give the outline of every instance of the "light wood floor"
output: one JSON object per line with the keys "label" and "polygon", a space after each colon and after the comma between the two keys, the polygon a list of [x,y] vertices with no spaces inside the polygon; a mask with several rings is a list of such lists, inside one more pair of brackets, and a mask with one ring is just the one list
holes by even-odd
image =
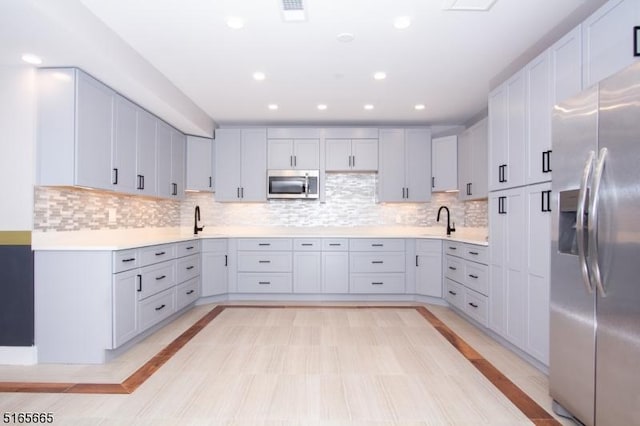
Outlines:
{"label": "light wood floor", "polygon": [[[114,395],[1,393],[0,412],[52,412],[57,424],[86,425],[270,424],[312,424],[518,425],[533,424],[513,404],[414,309],[392,309],[260,308],[251,306],[225,310],[131,395]],[[201,317],[214,306],[198,306],[105,366],[38,365],[26,367],[0,366],[0,381],[49,381],[119,383]],[[543,374],[495,342],[446,307],[427,306],[434,314],[551,414],[547,379]]]}

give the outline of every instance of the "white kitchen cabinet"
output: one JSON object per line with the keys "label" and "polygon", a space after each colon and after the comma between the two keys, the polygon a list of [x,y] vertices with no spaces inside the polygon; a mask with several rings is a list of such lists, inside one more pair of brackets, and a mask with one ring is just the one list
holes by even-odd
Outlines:
{"label": "white kitchen cabinet", "polygon": [[38,69],[38,78],[37,181],[40,185],[81,186],[109,190],[113,190],[112,147],[114,132],[114,106],[115,92],[103,84],[78,69]]}
{"label": "white kitchen cabinet", "polygon": [[177,130],[172,128],[171,135],[171,181],[172,189],[171,194],[172,198],[184,199],[185,181],[186,151],[186,136]]}
{"label": "white kitchen cabinet", "polygon": [[218,129],[216,133],[215,148],[215,165],[216,201],[266,201],[267,138],[265,129]]}
{"label": "white kitchen cabinet", "polygon": [[600,81],[610,76],[629,65],[637,59],[633,54],[634,48],[634,39],[633,28],[640,23],[640,2],[636,0],[610,0],[582,23],[583,61],[583,87],[587,88]]}
{"label": "white kitchen cabinet", "polygon": [[349,293],[349,253],[346,251],[322,251],[322,293],[329,294],[340,294]]}
{"label": "white kitchen cabinet", "polygon": [[156,140],[157,152],[156,156],[157,174],[157,193],[159,197],[180,199],[184,197],[185,169],[185,162],[186,140],[185,135],[174,129],[162,121],[158,120],[156,130]]}
{"label": "white kitchen cabinet", "polygon": [[451,136],[432,138],[432,143],[431,154],[432,165],[431,192],[440,192],[458,189],[457,175],[458,155],[458,138],[455,134]]}
{"label": "white kitchen cabinet", "polygon": [[320,144],[319,139],[268,139],[268,169],[274,169],[285,170],[289,169],[308,170],[315,170],[319,169]]}
{"label": "white kitchen cabinet", "polygon": [[293,289],[294,293],[321,293],[322,289],[322,281],[321,277],[322,267],[322,256],[320,251],[302,251],[293,253]]}
{"label": "white kitchen cabinet", "polygon": [[548,49],[532,61],[525,67],[526,83],[526,97],[527,101],[525,106],[526,116],[526,138],[525,142],[526,150],[526,183],[531,184],[550,181],[552,177],[551,156],[551,119],[552,105],[550,54]]}
{"label": "white kitchen cabinet", "polygon": [[156,155],[157,151],[156,144],[156,126],[158,119],[143,109],[138,108],[137,113],[137,134],[136,157],[136,194],[153,196],[157,195],[157,170]]}
{"label": "white kitchen cabinet", "polygon": [[325,168],[327,172],[346,171],[378,171],[378,139],[325,139],[325,145],[326,159]]}
{"label": "white kitchen cabinet", "polygon": [[440,240],[426,239],[416,239],[416,257],[415,262],[416,272],[415,276],[416,282],[416,294],[434,297],[442,298],[442,244]]}
{"label": "white kitchen cabinet", "polygon": [[186,147],[187,158],[186,165],[186,189],[193,191],[212,192],[214,187],[213,182],[213,139],[194,136],[187,136]]}
{"label": "white kitchen cabinet", "polygon": [[112,347],[118,347],[138,334],[138,294],[139,282],[141,278],[137,269],[118,273],[113,275],[112,294],[113,299],[112,336]]}
{"label": "white kitchen cabinet", "polygon": [[207,239],[202,241],[202,285],[201,294],[203,297],[220,295],[228,293],[228,243],[227,239]]}
{"label": "white kitchen cabinet", "polygon": [[370,239],[349,239],[349,262],[350,280],[349,289],[350,293],[396,294],[405,292],[406,288],[405,281],[406,262],[405,239]]}
{"label": "white kitchen cabinet", "polygon": [[485,118],[476,123],[464,131],[458,139],[458,173],[459,199],[463,201],[468,200],[486,199],[488,193],[487,156],[488,131],[487,126],[487,119]]}
{"label": "white kitchen cabinet", "polygon": [[137,115],[138,107],[127,99],[117,94],[116,93],[114,105],[115,129],[112,152],[113,186],[116,191],[134,194],[136,191],[136,165],[137,143]]}
{"label": "white kitchen cabinet", "polygon": [[425,202],[430,200],[431,196],[430,180],[431,176],[431,135],[429,129],[380,129],[379,134],[379,177],[378,196],[380,202]]}
{"label": "white kitchen cabinet", "polygon": [[577,26],[555,43],[549,48],[551,75],[551,103],[554,105],[578,93],[582,90],[582,37],[581,26]]}

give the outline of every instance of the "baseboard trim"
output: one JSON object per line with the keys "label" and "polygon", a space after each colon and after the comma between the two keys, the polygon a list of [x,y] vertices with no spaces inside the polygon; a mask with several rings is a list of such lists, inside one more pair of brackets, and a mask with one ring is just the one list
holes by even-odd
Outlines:
{"label": "baseboard trim", "polygon": [[0,365],[33,365],[37,364],[37,350],[36,346],[24,347],[20,347],[0,346]]}

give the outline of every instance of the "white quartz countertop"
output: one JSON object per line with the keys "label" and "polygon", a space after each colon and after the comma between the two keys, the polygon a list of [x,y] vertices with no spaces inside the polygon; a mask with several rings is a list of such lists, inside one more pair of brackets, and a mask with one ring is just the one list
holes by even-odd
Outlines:
{"label": "white quartz countertop", "polygon": [[204,231],[194,237],[192,228],[156,228],[55,232],[42,232],[34,231],[32,235],[32,250],[69,250],[73,251],[88,250],[117,250],[197,239],[216,238],[376,238],[435,238],[484,245],[488,245],[486,228],[459,228],[449,237],[445,236],[445,227],[385,227],[205,227]]}

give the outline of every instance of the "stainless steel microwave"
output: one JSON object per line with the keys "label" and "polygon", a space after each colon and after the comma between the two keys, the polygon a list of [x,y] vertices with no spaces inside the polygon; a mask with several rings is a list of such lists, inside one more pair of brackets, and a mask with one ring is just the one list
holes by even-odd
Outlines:
{"label": "stainless steel microwave", "polygon": [[267,193],[269,199],[319,199],[319,170],[268,170]]}

